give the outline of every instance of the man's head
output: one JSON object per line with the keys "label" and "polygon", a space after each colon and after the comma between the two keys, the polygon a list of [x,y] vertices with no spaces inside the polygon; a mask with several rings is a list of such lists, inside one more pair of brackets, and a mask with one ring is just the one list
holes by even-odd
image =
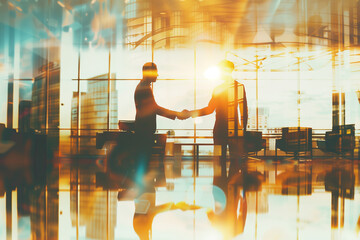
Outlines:
{"label": "man's head", "polygon": [[157,76],[158,78],[158,73],[156,64],[152,62],[148,62],[144,64],[142,69],[143,73],[143,79],[152,82],[156,82]]}
{"label": "man's head", "polygon": [[230,61],[226,60],[223,60],[219,62],[218,66],[220,70],[222,79],[223,78],[225,78],[227,79],[232,77],[232,73],[234,69],[234,63]]}

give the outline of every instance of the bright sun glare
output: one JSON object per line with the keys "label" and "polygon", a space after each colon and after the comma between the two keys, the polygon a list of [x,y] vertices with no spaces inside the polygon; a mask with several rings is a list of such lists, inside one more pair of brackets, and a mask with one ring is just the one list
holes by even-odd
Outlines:
{"label": "bright sun glare", "polygon": [[214,82],[218,80],[220,76],[220,71],[218,67],[216,66],[212,66],[208,68],[207,68],[204,73],[204,76],[205,78],[210,80]]}

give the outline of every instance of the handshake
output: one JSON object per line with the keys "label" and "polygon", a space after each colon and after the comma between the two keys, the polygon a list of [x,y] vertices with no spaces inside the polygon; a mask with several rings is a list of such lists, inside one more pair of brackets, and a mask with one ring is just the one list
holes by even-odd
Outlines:
{"label": "handshake", "polygon": [[179,112],[178,112],[176,117],[181,120],[183,120],[187,119],[192,116],[192,112],[188,110],[184,109],[183,111]]}

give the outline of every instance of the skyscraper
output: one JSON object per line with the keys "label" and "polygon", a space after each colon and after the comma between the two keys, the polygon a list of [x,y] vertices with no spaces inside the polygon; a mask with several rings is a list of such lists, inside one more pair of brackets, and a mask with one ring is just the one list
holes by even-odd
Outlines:
{"label": "skyscraper", "polygon": [[[268,127],[269,109],[265,107],[259,107],[258,110],[258,128],[261,129],[267,129]],[[248,121],[248,125],[247,128],[250,129],[256,129],[257,127],[256,120],[257,122],[256,115],[256,108],[250,108],[249,111]]]}
{"label": "skyscraper", "polygon": [[[71,103],[71,136],[76,136],[79,134],[78,131],[78,125],[77,127],[78,121],[78,104],[79,100],[78,96],[78,92],[73,92],[73,95]],[[86,94],[86,92],[81,92],[81,100]]]}
{"label": "skyscraper", "polygon": [[[118,98],[115,81],[110,81],[110,86],[108,86],[109,82],[107,79],[109,75],[105,74],[87,80],[87,92],[81,92],[81,97],[79,109],[80,109],[80,130],[79,135],[84,136],[95,136],[96,132],[100,132],[109,129],[117,129],[118,115]],[[72,104],[71,125],[72,133],[76,134],[78,93],[74,91],[73,95]],[[111,78],[114,79],[115,75],[113,74]]]}
{"label": "skyscraper", "polygon": [[[78,217],[78,223],[79,227],[85,227],[85,237],[91,239],[108,239],[110,240],[115,239],[115,229],[117,222],[117,191],[109,191],[96,186],[96,174],[90,170],[82,170],[79,175],[73,174],[70,175],[70,205],[72,226],[76,226],[76,217]],[[76,184],[81,183],[81,189],[76,190]],[[75,211],[79,208],[78,212]],[[80,191],[78,195],[78,191]]]}
{"label": "skyscraper", "polygon": [[40,74],[37,76],[35,78],[32,91],[32,98],[31,121],[31,128],[41,132],[45,132],[45,130],[50,129],[53,131],[58,131],[59,123],[59,111],[60,103],[59,99],[60,93],[60,67],[54,63],[50,62],[50,63],[41,67]]}

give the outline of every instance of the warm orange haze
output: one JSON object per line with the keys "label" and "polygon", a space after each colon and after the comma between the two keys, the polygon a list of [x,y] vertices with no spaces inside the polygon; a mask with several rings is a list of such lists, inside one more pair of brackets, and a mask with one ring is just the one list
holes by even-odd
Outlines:
{"label": "warm orange haze", "polygon": [[0,0],[0,240],[21,239],[46,239],[167,240],[171,239],[216,240],[244,239],[285,240],[311,239],[352,240],[360,238],[360,79],[360,0],[138,0]]}

